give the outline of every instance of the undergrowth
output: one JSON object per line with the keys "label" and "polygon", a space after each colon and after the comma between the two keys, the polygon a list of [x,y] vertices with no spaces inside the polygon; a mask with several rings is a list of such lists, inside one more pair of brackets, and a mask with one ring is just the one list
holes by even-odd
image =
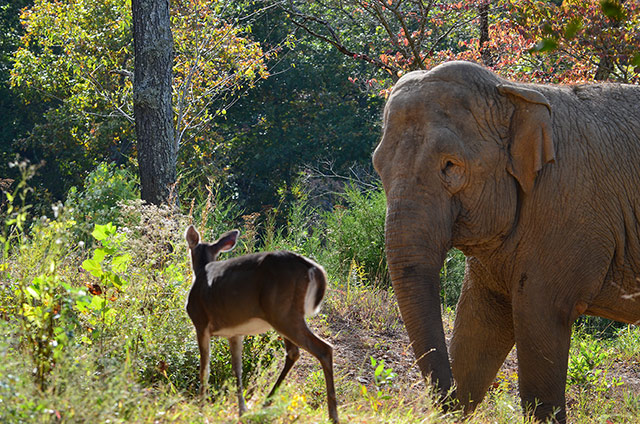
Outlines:
{"label": "undergrowth", "polygon": [[[418,375],[388,278],[384,256],[384,196],[380,188],[366,191],[348,187],[341,202],[330,212],[314,209],[301,192],[295,202],[247,215],[209,186],[199,202],[183,202],[183,210],[148,205],[139,201],[134,177],[110,167],[100,167],[88,178],[86,191],[72,190],[64,205],[56,205],[48,217],[29,217],[28,180],[34,169],[23,165],[23,181],[15,184],[1,212],[0,320],[0,422],[237,422],[235,393],[226,339],[212,340],[210,395],[205,403],[197,401],[199,353],[193,328],[183,308],[191,282],[183,231],[190,222],[197,226],[205,239],[211,241],[230,228],[242,230],[241,244],[233,255],[264,249],[289,249],[313,258],[327,268],[330,286],[321,313],[309,323],[323,337],[334,341],[336,380],[340,416],[347,423],[459,423],[460,413],[444,413]],[[568,376],[569,417],[576,422],[632,422],[640,413],[640,400],[620,377],[620,368],[640,361],[640,334],[634,326],[615,327],[604,335],[581,326],[574,334]],[[280,338],[272,332],[246,339],[243,358],[244,378],[250,412],[242,422],[317,422],[327,420],[324,378],[317,362],[305,354],[269,409],[260,407],[281,368],[284,354]],[[469,421],[507,423],[522,419],[517,392],[517,369],[502,369],[484,401]],[[441,275],[446,332],[450,331],[464,271],[464,258],[460,252],[451,251]],[[91,191],[99,187],[104,198]]]}

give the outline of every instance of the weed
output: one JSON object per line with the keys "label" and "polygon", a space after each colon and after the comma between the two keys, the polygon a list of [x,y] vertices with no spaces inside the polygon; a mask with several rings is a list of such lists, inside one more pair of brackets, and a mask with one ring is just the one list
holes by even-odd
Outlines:
{"label": "weed", "polygon": [[122,235],[117,233],[116,227],[109,223],[105,225],[96,225],[91,235],[102,245],[94,250],[92,257],[83,261],[82,267],[98,280],[95,282],[86,284],[90,295],[80,297],[76,302],[77,309],[86,317],[86,321],[92,331],[88,334],[83,336],[83,341],[90,344],[99,339],[102,348],[104,332],[115,323],[117,316],[117,310],[111,305],[124,290],[128,282],[124,277],[131,260],[131,254],[120,251],[123,240]]}
{"label": "weed", "polygon": [[640,360],[640,328],[634,325],[627,325],[620,329],[617,334],[614,345],[617,350],[622,354],[624,359],[629,361],[633,360],[637,361]]}
{"label": "weed", "polygon": [[608,376],[608,366],[611,354],[609,350],[603,347],[603,343],[587,333],[577,331],[574,337],[574,352],[569,356],[569,360],[567,376],[567,386],[575,385],[584,390],[591,389],[598,393],[609,391],[613,387],[621,385],[621,381],[617,378]]}
{"label": "weed", "polygon": [[361,385],[361,393],[364,399],[366,400],[373,411],[378,412],[383,404],[383,401],[391,399],[391,395],[389,392],[392,387],[397,374],[390,368],[385,367],[385,363],[384,360],[377,360],[370,356],[370,361],[373,372],[373,380],[375,387],[371,392],[365,385]]}

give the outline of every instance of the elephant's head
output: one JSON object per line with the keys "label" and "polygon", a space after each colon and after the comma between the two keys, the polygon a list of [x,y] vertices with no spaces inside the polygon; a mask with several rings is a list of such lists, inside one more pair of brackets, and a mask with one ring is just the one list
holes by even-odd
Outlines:
{"label": "elephant's head", "polygon": [[479,66],[465,62],[450,62],[427,72],[419,71],[409,73],[402,77],[394,88],[385,106],[383,137],[373,156],[374,165],[381,178],[387,198],[386,248],[391,278],[405,324],[423,375],[429,377],[443,395],[451,388],[452,379],[441,319],[439,273],[448,250],[454,245],[468,255],[497,249],[516,227],[519,197],[531,195],[536,188],[536,176],[544,164],[554,160],[551,124],[551,108],[546,98],[537,90],[508,82]]}

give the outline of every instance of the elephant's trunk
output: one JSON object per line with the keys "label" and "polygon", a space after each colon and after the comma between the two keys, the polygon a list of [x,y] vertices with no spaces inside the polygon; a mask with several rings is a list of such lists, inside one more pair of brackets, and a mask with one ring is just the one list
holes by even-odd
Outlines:
{"label": "elephant's trunk", "polygon": [[449,217],[438,217],[439,213],[427,214],[430,209],[418,203],[404,201],[389,203],[387,212],[386,233],[386,248],[390,275],[401,313],[419,366],[424,377],[430,377],[433,385],[444,397],[452,385],[452,377],[444,335],[441,312],[439,274],[447,252],[451,238]]}

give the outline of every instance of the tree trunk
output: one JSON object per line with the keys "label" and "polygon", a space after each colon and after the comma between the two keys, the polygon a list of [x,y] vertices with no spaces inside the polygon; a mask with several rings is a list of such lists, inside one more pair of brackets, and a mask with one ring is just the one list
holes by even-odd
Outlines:
{"label": "tree trunk", "polygon": [[489,13],[488,15],[490,0],[486,0],[481,3],[478,7],[480,20],[479,25],[479,29],[480,35],[479,40],[481,56],[484,65],[489,67],[493,66],[493,59],[490,50],[486,44],[490,41],[489,36]]}
{"label": "tree trunk", "polygon": [[176,172],[177,150],[174,140],[173,112],[171,103],[172,93],[173,41],[170,25],[169,0],[132,0],[133,32],[135,61],[133,95],[139,171],[141,186],[141,199],[154,204],[161,204],[170,201],[170,194],[176,182]]}

